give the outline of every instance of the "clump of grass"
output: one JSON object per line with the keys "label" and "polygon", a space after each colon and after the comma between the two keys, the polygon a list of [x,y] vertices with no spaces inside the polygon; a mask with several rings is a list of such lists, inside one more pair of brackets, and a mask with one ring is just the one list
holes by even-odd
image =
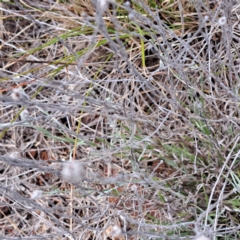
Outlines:
{"label": "clump of grass", "polygon": [[[23,238],[39,236],[57,239],[100,239],[113,225],[122,231],[115,236],[111,233],[109,238],[156,239],[238,239],[239,148],[238,126],[239,110],[239,71],[238,54],[239,28],[237,20],[239,6],[230,1],[225,3],[194,1],[143,1],[117,1],[83,1],[58,1],[53,4],[44,1],[37,3],[12,1],[1,3],[0,9],[4,18],[0,22],[2,31],[1,42],[1,122],[0,126],[1,192],[3,205],[0,209],[0,214],[4,228],[1,234],[13,238],[17,236]],[[35,191],[45,192],[44,198],[33,197]],[[20,156],[10,154],[19,151]]]}

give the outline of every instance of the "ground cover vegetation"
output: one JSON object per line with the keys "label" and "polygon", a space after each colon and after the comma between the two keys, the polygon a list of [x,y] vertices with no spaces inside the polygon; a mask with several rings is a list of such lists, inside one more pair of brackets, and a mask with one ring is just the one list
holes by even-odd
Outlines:
{"label": "ground cover vegetation", "polygon": [[228,0],[133,0],[129,1],[79,0],[1,0],[0,5],[0,186],[0,239],[186,239],[205,240],[240,239],[239,227],[240,185],[240,126],[239,69],[240,5],[238,1]]}

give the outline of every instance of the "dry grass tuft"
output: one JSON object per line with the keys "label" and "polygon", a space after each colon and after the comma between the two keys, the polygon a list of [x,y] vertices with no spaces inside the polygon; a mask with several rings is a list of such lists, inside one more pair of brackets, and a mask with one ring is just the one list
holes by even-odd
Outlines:
{"label": "dry grass tuft", "polygon": [[147,239],[239,239],[239,175],[239,115],[239,44],[240,28],[239,17],[240,5],[234,1],[159,1],[153,0],[129,1],[42,1],[3,1],[0,5],[0,24],[0,94],[0,191],[1,195],[0,210],[0,237],[6,239]]}

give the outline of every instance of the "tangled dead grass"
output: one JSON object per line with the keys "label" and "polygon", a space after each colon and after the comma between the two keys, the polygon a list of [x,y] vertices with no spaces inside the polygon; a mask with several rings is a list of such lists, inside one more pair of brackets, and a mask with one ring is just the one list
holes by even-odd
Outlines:
{"label": "tangled dead grass", "polygon": [[16,1],[0,2],[1,19],[0,24],[1,33],[0,82],[1,95],[0,156],[1,195],[0,216],[1,236],[5,239],[196,239],[239,239],[239,234],[239,117],[239,43],[240,25],[238,17],[240,6],[236,1],[167,1],[146,0],[126,2],[122,1]]}

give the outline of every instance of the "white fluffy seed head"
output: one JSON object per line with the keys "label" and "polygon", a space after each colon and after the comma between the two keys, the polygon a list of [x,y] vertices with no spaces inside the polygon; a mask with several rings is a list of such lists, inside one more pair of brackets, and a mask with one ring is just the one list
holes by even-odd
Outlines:
{"label": "white fluffy seed head", "polygon": [[66,163],[65,163],[61,172],[61,175],[64,181],[72,183],[75,183],[86,180],[86,170],[83,164],[77,161],[71,161]]}
{"label": "white fluffy seed head", "polygon": [[17,152],[13,152],[8,155],[8,156],[13,159],[21,157],[19,156],[21,155]]}
{"label": "white fluffy seed head", "polygon": [[136,192],[137,192],[137,188],[138,188],[136,184],[133,184],[131,187],[131,191]]}
{"label": "white fluffy seed head", "polygon": [[197,237],[193,240],[211,240],[209,238],[203,235],[201,235]]}
{"label": "white fluffy seed head", "polygon": [[204,17],[204,21],[208,21],[209,20],[209,16],[205,15]]}
{"label": "white fluffy seed head", "polygon": [[122,234],[122,230],[118,225],[114,225],[112,228],[111,235],[112,237],[117,238],[115,237],[120,237]]}
{"label": "white fluffy seed head", "polygon": [[116,1],[114,0],[97,0],[97,6],[96,4],[98,11],[99,9],[101,14],[102,13],[106,10],[107,10],[109,3],[113,3],[112,4]]}
{"label": "white fluffy seed head", "polygon": [[41,190],[34,190],[31,195],[31,199],[38,199],[42,198],[43,195]]}
{"label": "white fluffy seed head", "polygon": [[20,114],[21,120],[27,120],[27,118],[28,118],[30,114],[28,110],[26,109],[24,109]]}
{"label": "white fluffy seed head", "polygon": [[220,17],[218,21],[219,25],[221,25],[221,26],[226,24],[227,20],[225,16],[221,17]]}
{"label": "white fluffy seed head", "polygon": [[28,100],[29,99],[28,97],[22,89],[23,88],[16,88],[12,90],[11,97],[14,101]]}
{"label": "white fluffy seed head", "polygon": [[97,0],[97,8],[98,6],[99,10],[104,11],[106,10],[108,2],[106,1],[108,0]]}
{"label": "white fluffy seed head", "polygon": [[128,1],[124,3],[124,6],[129,7],[131,6],[129,5],[131,5],[129,1]]}

